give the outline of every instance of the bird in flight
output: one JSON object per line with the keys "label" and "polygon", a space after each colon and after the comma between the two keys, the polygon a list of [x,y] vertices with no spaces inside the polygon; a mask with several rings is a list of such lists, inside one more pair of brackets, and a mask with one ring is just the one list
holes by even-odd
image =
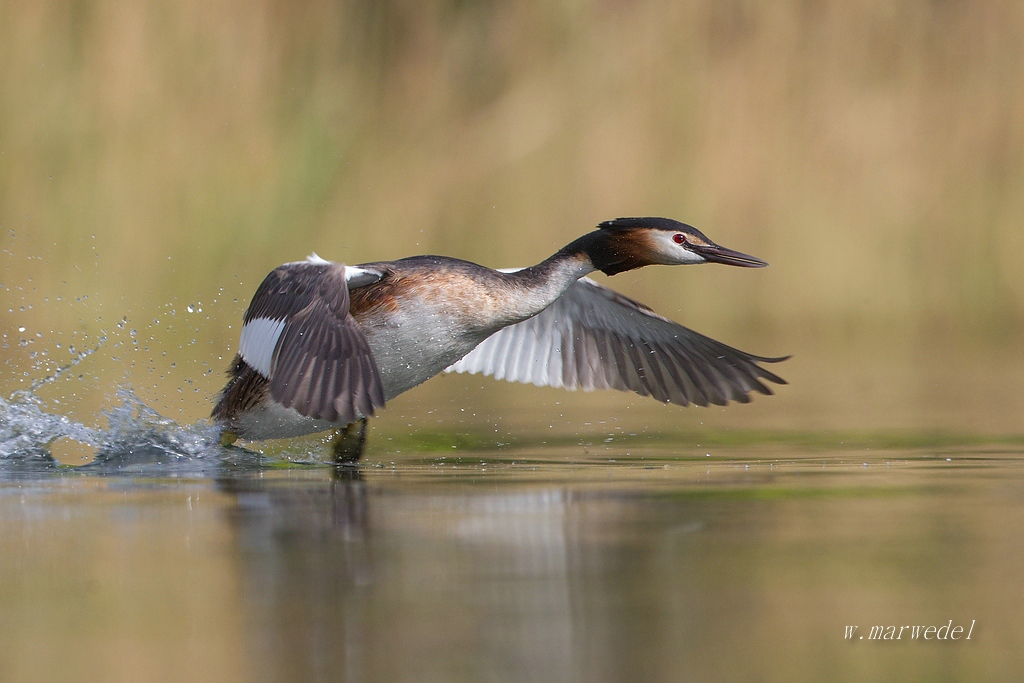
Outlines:
{"label": "bird in flight", "polygon": [[688,329],[585,276],[597,269],[610,275],[646,266],[715,263],[754,268],[768,265],[758,258],[717,245],[693,227],[664,217],[610,219],[531,268],[496,270],[448,256],[422,256],[350,266],[316,257],[279,266],[262,281],[244,314],[238,353],[228,371],[229,377],[211,416],[222,429],[221,441],[227,446],[239,437],[256,440],[292,437],[335,429],[334,458],[340,462],[356,461],[362,453],[367,419],[391,399],[442,372],[475,373],[516,382],[576,390],[617,389],[684,406],[749,402],[751,392],[772,394],[765,382],[787,383],[762,365],[787,359],[749,354]]}

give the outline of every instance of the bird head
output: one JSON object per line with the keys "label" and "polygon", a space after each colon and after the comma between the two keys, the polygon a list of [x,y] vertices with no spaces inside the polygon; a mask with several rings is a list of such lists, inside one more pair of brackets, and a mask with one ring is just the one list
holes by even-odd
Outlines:
{"label": "bird head", "polygon": [[768,265],[764,260],[715,244],[696,228],[672,219],[657,217],[636,217],[611,219],[598,225],[599,230],[587,236],[591,238],[591,248],[586,249],[595,268],[609,275],[649,265],[680,265],[706,263],[718,263],[743,267],[763,267]]}

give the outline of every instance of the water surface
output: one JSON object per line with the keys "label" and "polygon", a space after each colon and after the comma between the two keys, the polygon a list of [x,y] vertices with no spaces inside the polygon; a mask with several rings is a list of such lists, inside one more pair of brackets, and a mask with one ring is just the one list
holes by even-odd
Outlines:
{"label": "water surface", "polygon": [[[134,433],[135,445],[104,453],[87,468],[59,467],[42,455],[5,461],[0,492],[0,664],[4,680],[620,681],[625,680],[1007,680],[1024,676],[1024,597],[1019,578],[1024,555],[1024,447],[1012,444],[824,447],[807,439],[704,448],[680,442],[524,445],[484,450],[443,445],[417,454],[374,442],[363,465],[345,470],[223,451],[212,439],[190,454],[170,443],[167,427],[162,441]],[[870,625],[948,625],[974,627],[970,639],[884,641],[867,638]],[[854,640],[843,635],[850,624],[859,626]]]}

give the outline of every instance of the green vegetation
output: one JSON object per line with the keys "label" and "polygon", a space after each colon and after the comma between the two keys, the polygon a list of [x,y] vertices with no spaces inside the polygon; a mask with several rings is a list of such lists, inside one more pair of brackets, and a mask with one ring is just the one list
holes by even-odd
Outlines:
{"label": "green vegetation", "polygon": [[688,452],[702,448],[784,447],[793,449],[842,451],[847,450],[931,450],[985,446],[1024,447],[1024,435],[986,435],[937,432],[824,431],[712,429],[697,431],[663,432],[635,435],[613,435],[559,436],[540,438],[526,434],[513,436],[505,441],[494,440],[490,434],[459,431],[421,432],[389,435],[373,434],[369,443],[371,448],[412,453],[435,454],[510,450],[519,451],[532,448],[546,448],[581,447],[620,450],[632,448],[648,448],[660,451],[679,449]]}

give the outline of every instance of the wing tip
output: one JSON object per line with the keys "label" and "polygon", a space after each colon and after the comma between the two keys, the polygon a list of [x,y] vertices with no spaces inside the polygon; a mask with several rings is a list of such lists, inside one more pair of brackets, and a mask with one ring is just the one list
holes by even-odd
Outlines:
{"label": "wing tip", "polygon": [[792,358],[793,356],[792,354],[776,357],[769,357],[757,356],[749,353],[750,357],[758,362],[775,363],[783,362]]}

